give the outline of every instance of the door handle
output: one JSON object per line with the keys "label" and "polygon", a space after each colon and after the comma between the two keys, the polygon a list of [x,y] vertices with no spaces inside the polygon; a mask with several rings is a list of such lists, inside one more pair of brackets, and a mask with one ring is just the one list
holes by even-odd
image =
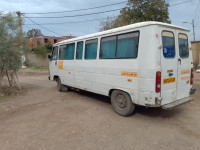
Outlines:
{"label": "door handle", "polygon": [[178,62],[180,62],[180,66],[181,64],[181,59],[179,57]]}
{"label": "door handle", "polygon": [[57,61],[55,61],[55,66],[57,66]]}

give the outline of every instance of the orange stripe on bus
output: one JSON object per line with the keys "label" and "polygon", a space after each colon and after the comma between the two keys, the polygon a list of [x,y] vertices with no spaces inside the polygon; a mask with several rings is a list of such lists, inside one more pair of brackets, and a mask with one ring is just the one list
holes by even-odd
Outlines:
{"label": "orange stripe on bus", "polygon": [[181,72],[182,76],[184,74],[189,74],[190,72],[190,70],[182,70]]}
{"label": "orange stripe on bus", "polygon": [[189,80],[190,78],[190,76],[185,76],[180,78],[182,79],[180,80]]}
{"label": "orange stripe on bus", "polygon": [[63,67],[63,61],[58,61],[58,69],[61,69],[62,71]]}

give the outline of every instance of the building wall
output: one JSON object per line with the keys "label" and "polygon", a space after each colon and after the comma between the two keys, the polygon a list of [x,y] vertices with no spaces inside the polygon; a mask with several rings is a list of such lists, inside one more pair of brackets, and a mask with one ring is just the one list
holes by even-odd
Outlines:
{"label": "building wall", "polygon": [[193,60],[193,64],[196,65],[200,64],[200,41],[195,41],[197,42],[191,42],[192,46],[192,50]]}
{"label": "building wall", "polygon": [[49,65],[49,61],[47,57],[45,58],[42,57],[33,53],[30,53],[26,55],[26,59],[28,59],[29,63],[33,66],[48,66]]}
{"label": "building wall", "polygon": [[34,47],[39,45],[43,45],[47,43],[50,43],[52,45],[58,42],[69,39],[73,38],[73,36],[56,37],[46,36],[41,36],[34,38],[30,38],[29,37],[27,46],[30,47]]}
{"label": "building wall", "polygon": [[[38,45],[43,45],[49,42],[52,45],[58,42],[69,39],[74,38],[71,36],[57,37],[41,36],[40,37],[32,38],[28,39],[28,41],[27,46],[33,48],[31,47],[36,47]],[[42,57],[33,53],[30,53],[26,55],[26,59],[30,62],[31,65],[36,66],[47,66],[49,65],[49,61],[47,57],[45,58]]]}

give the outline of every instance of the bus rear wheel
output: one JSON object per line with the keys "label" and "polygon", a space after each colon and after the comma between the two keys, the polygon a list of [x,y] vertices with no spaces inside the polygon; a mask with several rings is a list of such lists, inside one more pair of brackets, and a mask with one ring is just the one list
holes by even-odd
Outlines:
{"label": "bus rear wheel", "polygon": [[125,92],[118,90],[114,90],[111,95],[111,102],[114,109],[116,113],[122,116],[128,116],[132,115],[135,109],[135,105],[132,102],[130,95]]}

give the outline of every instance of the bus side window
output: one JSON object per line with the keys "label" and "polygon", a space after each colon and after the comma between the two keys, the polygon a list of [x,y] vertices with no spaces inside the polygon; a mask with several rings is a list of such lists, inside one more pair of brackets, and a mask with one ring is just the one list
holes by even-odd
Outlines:
{"label": "bus side window", "polygon": [[179,44],[179,56],[182,58],[188,58],[189,56],[189,51],[188,38],[186,34],[179,34],[179,40],[178,38]]}
{"label": "bus side window", "polygon": [[173,32],[168,31],[164,31],[162,32],[162,36],[163,52],[163,56],[166,58],[174,58],[175,56],[175,41]]}
{"label": "bus side window", "polygon": [[111,59],[115,58],[116,52],[116,47],[117,39],[116,41],[117,37],[118,36],[112,36],[108,37],[105,37],[101,38],[100,54],[100,58],[103,59]]}
{"label": "bus side window", "polygon": [[52,57],[53,55],[52,59],[54,60],[57,60],[58,56],[58,46],[54,47],[53,46]]}
{"label": "bus side window", "polygon": [[91,40],[87,40],[85,43],[85,59],[96,59],[97,55],[97,51],[98,39],[93,39]]}
{"label": "bus side window", "polygon": [[123,34],[118,36],[117,47],[116,58],[137,58],[138,51],[139,37],[139,32],[132,32],[134,33],[129,33]]}
{"label": "bus side window", "polygon": [[59,53],[60,53],[59,58],[61,60],[70,60],[74,59],[75,44],[76,43],[70,43],[72,44],[68,44],[60,46]]}
{"label": "bus side window", "polygon": [[76,55],[76,59],[82,59],[83,49],[83,41],[79,42],[77,42]]}
{"label": "bus side window", "polygon": [[59,60],[64,60],[64,49],[65,45],[61,45],[59,48]]}

